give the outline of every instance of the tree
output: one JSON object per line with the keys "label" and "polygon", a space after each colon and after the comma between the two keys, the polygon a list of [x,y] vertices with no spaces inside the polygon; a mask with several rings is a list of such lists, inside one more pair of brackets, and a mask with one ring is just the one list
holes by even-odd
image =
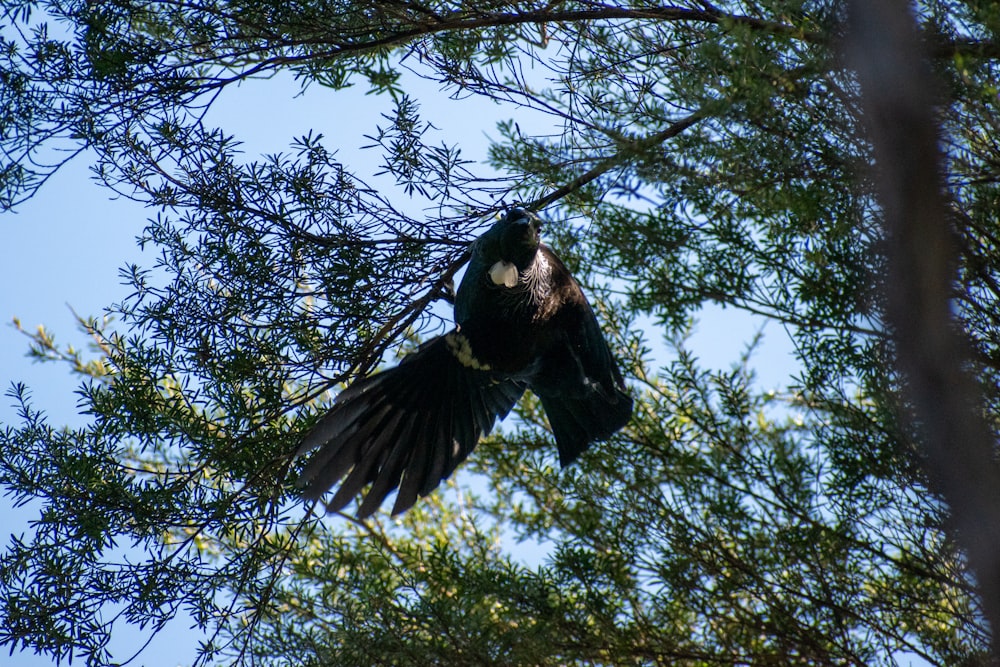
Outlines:
{"label": "tree", "polygon": [[[911,407],[892,364],[898,320],[886,321],[886,238],[875,182],[892,165],[874,161],[853,72],[838,55],[845,23],[839,3],[770,0],[711,4],[475,3],[201,2],[12,3],[2,49],[2,202],[13,207],[43,187],[53,149],[87,152],[106,186],[155,208],[143,239],[162,250],[157,266],[126,268],[134,293],[108,310],[116,324],[85,320],[99,352],[91,359],[35,337],[35,354],[71,362],[93,422],[83,429],[58,429],[47,423],[18,384],[10,390],[24,417],[0,441],[0,480],[18,500],[44,503],[35,535],[9,541],[0,564],[0,642],[105,664],[112,606],[125,621],[155,630],[183,609],[211,634],[200,662],[283,664],[892,663],[905,652],[943,666],[987,661],[991,634],[962,550],[945,527],[949,511],[921,466],[919,423],[897,418]],[[467,246],[489,215],[511,200],[545,209],[549,239],[584,282],[630,377],[638,408],[626,431],[559,474],[543,416],[530,396],[519,404],[517,424],[482,443],[468,465],[483,490],[436,493],[399,519],[303,518],[293,485],[297,441],[322,409],[322,393],[374,368],[388,354],[441,325],[430,305],[446,298]],[[927,60],[941,84],[936,100],[955,259],[951,304],[973,353],[969,362],[993,440],[1000,411],[996,141],[1000,13],[993,2],[918,2],[913,8]],[[336,142],[314,134],[297,139],[288,154],[243,160],[233,136],[204,122],[203,110],[229,85],[290,71],[304,87],[364,85],[395,100],[395,113],[371,133],[395,189],[378,189],[335,158]],[[755,384],[752,353],[735,369],[704,369],[683,344],[687,325],[705,304],[720,304],[784,324],[795,342],[800,368],[782,392]],[[492,169],[462,161],[458,146],[436,144],[401,76],[404,70],[437,82],[453,95],[483,95],[511,108],[491,153]],[[516,119],[526,107],[560,122],[557,136],[526,133]],[[515,539],[547,544],[544,562],[527,565],[510,552]],[[141,544],[146,556],[138,562],[113,559],[116,544]],[[651,351],[664,338],[674,353],[667,359]]]}

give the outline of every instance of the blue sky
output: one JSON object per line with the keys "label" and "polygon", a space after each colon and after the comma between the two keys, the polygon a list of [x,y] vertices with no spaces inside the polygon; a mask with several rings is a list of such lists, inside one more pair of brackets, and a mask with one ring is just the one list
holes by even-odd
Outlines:
{"label": "blue sky", "polygon": [[[151,265],[153,249],[143,257],[134,241],[153,212],[103,189],[89,178],[87,155],[80,156],[50,180],[38,195],[14,212],[0,213],[0,280],[5,287],[0,294],[0,378],[5,392],[14,380],[28,384],[36,407],[45,411],[53,425],[78,425],[85,422],[76,405],[75,381],[61,365],[32,363],[25,355],[28,341],[9,324],[15,315],[29,331],[42,323],[62,342],[85,348],[88,339],[77,330],[71,308],[82,316],[100,316],[106,306],[126,296],[117,269],[129,262]],[[377,152],[359,150],[393,102],[387,97],[367,96],[361,87],[335,93],[315,86],[301,97],[294,81],[282,77],[248,84],[224,93],[209,117],[245,142],[247,157],[287,150],[292,139],[314,130],[325,135],[327,146],[338,149],[338,157],[364,178],[377,171]],[[526,130],[526,112],[475,99],[452,101],[432,84],[421,82],[417,87],[424,117],[441,130],[440,139],[459,143],[466,159],[485,161],[488,133],[496,137],[495,122],[514,115]],[[727,368],[736,361],[760,323],[733,310],[710,309],[703,312],[691,349],[710,367]],[[191,663],[198,638],[181,620],[155,641],[134,664],[165,667]],[[765,328],[766,341],[757,358],[763,386],[784,386],[792,369],[789,344],[781,328],[772,323]],[[13,510],[0,501],[0,537],[6,545],[8,534],[24,534],[36,509]],[[146,639],[146,635],[126,627],[115,639],[115,659],[124,660]],[[49,667],[55,661],[24,653],[11,656],[0,650],[0,666]],[[0,423],[17,424],[9,398],[0,399]]]}

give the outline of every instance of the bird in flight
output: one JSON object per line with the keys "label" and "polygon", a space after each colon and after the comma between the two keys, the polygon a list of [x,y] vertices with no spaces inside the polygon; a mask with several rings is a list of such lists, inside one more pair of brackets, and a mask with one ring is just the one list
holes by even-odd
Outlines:
{"label": "bird in flight", "polygon": [[540,242],[541,219],[523,208],[511,208],[471,246],[471,259],[456,294],[454,308],[456,327],[450,332],[427,341],[395,367],[358,380],[337,396],[331,408],[306,435],[296,455],[313,452],[298,481],[306,500],[318,500],[340,480],[340,486],[325,506],[329,512],[340,511],[370,483],[358,510],[360,519],[372,515],[392,491],[398,489],[391,513],[401,513],[435,489],[511,409],[527,388],[539,398],[554,435],[562,467],[571,463],[594,441],[607,440],[631,418],[633,403],[593,311],[577,282],[552,250]]}

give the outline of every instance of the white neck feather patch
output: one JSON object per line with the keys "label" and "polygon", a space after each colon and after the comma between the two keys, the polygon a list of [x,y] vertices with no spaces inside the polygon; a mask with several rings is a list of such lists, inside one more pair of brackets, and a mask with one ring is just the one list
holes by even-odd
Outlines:
{"label": "white neck feather patch", "polygon": [[501,260],[493,265],[489,271],[490,277],[494,284],[498,285],[503,284],[508,288],[512,288],[516,286],[518,282],[518,271],[516,265],[512,263]]}

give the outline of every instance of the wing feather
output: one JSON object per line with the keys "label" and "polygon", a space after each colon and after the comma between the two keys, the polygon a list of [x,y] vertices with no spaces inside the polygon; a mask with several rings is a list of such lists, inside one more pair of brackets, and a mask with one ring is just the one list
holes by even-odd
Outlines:
{"label": "wing feather", "polygon": [[486,370],[469,366],[453,354],[443,336],[426,343],[395,368],[366,378],[341,393],[330,410],[304,438],[299,453],[313,452],[300,477],[304,498],[317,499],[340,480],[339,487],[327,504],[328,511],[340,511],[370,483],[357,514],[362,518],[375,512],[393,490],[398,489],[393,513],[406,510],[417,498],[433,491],[472,451],[480,438],[491,430],[497,419],[506,415],[525,388],[520,383],[496,377]]}

